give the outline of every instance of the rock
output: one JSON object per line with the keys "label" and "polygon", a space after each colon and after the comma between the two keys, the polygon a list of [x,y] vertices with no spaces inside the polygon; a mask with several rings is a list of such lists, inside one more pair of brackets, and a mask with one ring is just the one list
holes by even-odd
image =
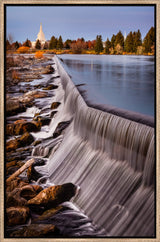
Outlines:
{"label": "rock", "polygon": [[27,202],[28,205],[32,207],[37,206],[43,206],[46,208],[55,207],[62,203],[66,201],[69,201],[76,193],[76,187],[74,184],[70,183],[66,183],[66,184],[54,186],[47,188],[42,191],[35,197]]}
{"label": "rock", "polygon": [[38,193],[42,191],[42,187],[38,185],[31,185],[27,184],[21,187],[19,187],[13,188],[15,189],[10,192],[7,192],[6,197],[6,205],[7,207],[20,206],[25,206],[27,202],[27,200],[29,200],[35,197]]}
{"label": "rock", "polygon": [[41,186],[37,185],[27,185],[22,187],[20,192],[20,196],[26,199],[27,200],[29,200],[33,198],[40,192],[43,190]]}
{"label": "rock", "polygon": [[62,103],[58,102],[53,102],[51,105],[51,109],[55,109],[59,107],[58,106]]}
{"label": "rock", "polygon": [[53,135],[53,138],[55,138],[59,136],[66,127],[68,127],[68,126],[70,123],[70,121],[63,121],[65,122],[60,122],[57,126]]}
{"label": "rock", "polygon": [[7,163],[6,166],[6,175],[10,175],[20,168],[20,167],[25,163],[20,161],[14,160],[12,161]]}
{"label": "rock", "polygon": [[14,125],[13,131],[13,135],[17,135],[24,134],[26,132],[36,132],[40,131],[40,127],[39,123],[37,123],[33,121],[29,122],[25,121],[22,121],[20,122],[12,124]]}
{"label": "rock", "polygon": [[17,139],[13,139],[7,142],[6,143],[6,150],[7,152],[15,150],[16,150],[19,146],[20,148],[19,143]]}
{"label": "rock", "polygon": [[6,192],[10,192],[14,190],[16,188],[20,188],[29,184],[23,181],[18,177],[17,177],[11,181],[7,182],[6,183]]}
{"label": "rock", "polygon": [[30,183],[31,180],[37,181],[42,175],[35,170],[33,165],[32,165],[28,168],[27,172],[27,176]]}
{"label": "rock", "polygon": [[57,112],[58,111],[52,111],[50,115],[51,118],[55,117],[54,116]]}
{"label": "rock", "polygon": [[12,226],[16,225],[25,224],[26,221],[29,215],[29,208],[27,207],[11,207],[6,209],[7,223],[8,226]]}
{"label": "rock", "polygon": [[7,116],[14,115],[15,115],[20,112],[24,112],[26,109],[25,105],[22,104],[22,102],[21,104],[19,100],[15,100],[9,99],[10,100],[6,100],[6,112]]}
{"label": "rock", "polygon": [[54,72],[54,68],[50,65],[46,66],[42,72],[42,74],[52,74]]}
{"label": "rock", "polygon": [[35,219],[34,222],[37,223],[43,221],[45,222],[46,219],[47,221],[56,214],[63,209],[63,206],[57,206],[56,208],[52,208],[48,210],[45,211],[42,215],[38,216],[39,217]]}
{"label": "rock", "polygon": [[51,84],[48,86],[43,88],[43,90],[50,90],[57,89],[59,87],[56,85]]}
{"label": "rock", "polygon": [[37,238],[35,237],[42,238],[46,238],[47,235],[49,235],[53,237],[58,234],[58,231],[54,225],[50,224],[32,224],[28,226],[25,226],[21,229],[19,229],[11,233],[10,237],[23,238],[28,238],[26,237],[33,238]]}
{"label": "rock", "polygon": [[31,134],[27,132],[23,134],[19,139],[20,145],[23,146],[30,145],[34,140],[33,136]]}
{"label": "rock", "polygon": [[25,206],[27,204],[27,200],[25,198],[21,197],[21,188],[16,188],[11,192],[7,192],[6,197],[6,207],[10,207],[21,206]]}
{"label": "rock", "polygon": [[45,125],[49,125],[51,121],[51,118],[49,117],[44,117],[38,116],[33,119],[39,122],[38,123],[42,126]]}
{"label": "rock", "polygon": [[16,149],[21,147],[23,146],[30,145],[34,140],[33,136],[29,133],[28,132],[24,133],[21,137],[10,140],[7,142],[6,143],[6,151],[8,152],[16,150]]}
{"label": "rock", "polygon": [[42,159],[35,159],[35,162],[28,168],[27,172],[27,176],[29,181],[33,180],[37,181],[42,175],[36,171],[34,167],[37,166],[42,166],[46,164],[46,160]]}

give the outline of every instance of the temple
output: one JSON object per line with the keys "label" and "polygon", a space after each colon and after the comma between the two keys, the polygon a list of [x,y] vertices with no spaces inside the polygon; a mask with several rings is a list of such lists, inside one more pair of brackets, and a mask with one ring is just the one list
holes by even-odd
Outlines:
{"label": "temple", "polygon": [[42,29],[42,22],[40,25],[40,30],[37,36],[36,42],[38,39],[40,40],[41,44],[45,43],[46,39],[45,40],[45,36]]}
{"label": "temple", "polygon": [[46,41],[45,36],[42,29],[42,24],[41,22],[40,27],[39,33],[38,33],[36,41],[33,41],[32,42],[32,48],[34,48],[36,44],[36,42],[39,38],[40,43],[41,41],[41,46],[43,47]]}

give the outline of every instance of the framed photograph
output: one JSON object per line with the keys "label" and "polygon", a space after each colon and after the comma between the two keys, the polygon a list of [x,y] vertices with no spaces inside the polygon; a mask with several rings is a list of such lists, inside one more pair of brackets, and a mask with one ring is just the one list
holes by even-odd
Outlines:
{"label": "framed photograph", "polygon": [[1,7],[1,185],[1,241],[8,241],[29,240],[42,241],[140,241],[159,241],[159,220],[158,195],[159,181],[158,177],[159,167],[159,120],[158,94],[159,90],[159,1],[102,1],[98,2],[90,1],[64,1],[60,3],[56,1],[14,1],[1,0]]}

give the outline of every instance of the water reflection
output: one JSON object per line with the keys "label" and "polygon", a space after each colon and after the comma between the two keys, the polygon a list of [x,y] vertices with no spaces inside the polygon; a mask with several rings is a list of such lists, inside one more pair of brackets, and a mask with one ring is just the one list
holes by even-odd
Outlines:
{"label": "water reflection", "polygon": [[64,55],[60,57],[63,59],[65,67],[71,76],[75,84],[86,83],[85,87],[87,91],[88,98],[92,101],[98,103],[108,104],[116,107],[138,112],[154,116],[154,58],[149,56],[112,56],[80,55]]}

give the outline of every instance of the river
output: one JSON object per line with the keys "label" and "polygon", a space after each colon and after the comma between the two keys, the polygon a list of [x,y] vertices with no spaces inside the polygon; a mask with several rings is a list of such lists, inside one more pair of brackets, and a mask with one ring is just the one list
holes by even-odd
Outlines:
{"label": "river", "polygon": [[122,55],[124,56],[114,55],[115,56],[109,55],[60,55],[60,57],[63,61],[63,63],[65,68],[72,78],[72,81],[77,85],[84,84],[83,88],[86,92],[87,98],[90,102],[98,104],[105,104],[117,107],[118,108],[130,111],[136,112],[147,115],[154,116],[154,83],[154,56],[130,56]]}

